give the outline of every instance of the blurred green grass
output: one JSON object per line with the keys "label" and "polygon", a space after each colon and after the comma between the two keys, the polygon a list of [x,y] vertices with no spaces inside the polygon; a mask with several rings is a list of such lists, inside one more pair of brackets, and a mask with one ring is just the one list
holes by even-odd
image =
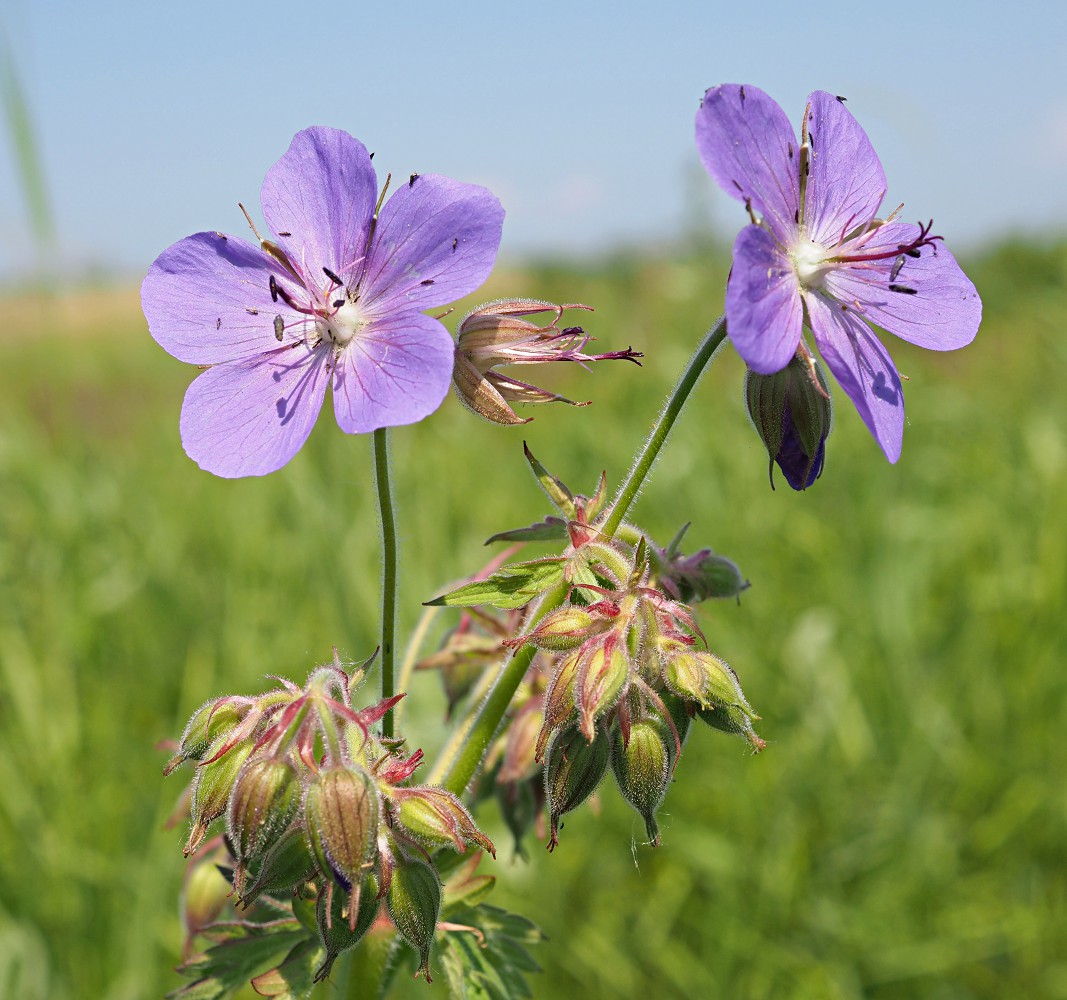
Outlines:
{"label": "blurred green grass", "polygon": [[[986,301],[983,329],[970,349],[941,357],[891,344],[907,382],[908,425],[902,462],[890,468],[849,407],[839,404],[823,479],[806,494],[768,490],[765,456],[742,411],[739,360],[727,350],[702,383],[633,515],[664,542],[687,520],[691,547],[709,545],[737,560],[754,585],[740,604],[704,607],[701,619],[713,648],[738,669],[770,746],[761,757],[703,726],[692,734],[662,815],[664,847],[644,848],[638,821],[605,785],[601,808],[570,816],[554,856],[532,844],[528,865],[501,853],[497,902],[532,916],[553,939],[540,950],[536,997],[1067,998],[1067,672],[1064,668],[1067,547],[1067,246],[1010,243],[965,263]],[[378,573],[369,441],[342,436],[327,413],[305,450],[278,475],[228,483],[201,473],[182,453],[176,428],[181,397],[194,371],[170,359],[148,338],[132,291],[112,298],[79,291],[61,299],[5,299],[0,444],[0,995],[23,998],[147,998],[177,985],[182,830],[163,830],[182,779],[161,780],[160,740],[176,737],[192,709],[215,693],[261,690],[271,672],[301,678],[336,645],[355,660],[375,646]],[[519,432],[479,424],[455,402],[393,437],[403,550],[401,625],[413,626],[421,602],[481,563],[488,534],[539,519],[545,508],[521,457],[521,440],[575,489],[590,489],[603,467],[615,485],[699,335],[717,317],[724,260],[696,254],[677,261],[620,257],[584,267],[533,265],[486,291],[589,302],[598,309],[588,325],[606,347],[645,350],[646,365],[551,373],[544,380],[592,408],[545,407]],[[429,726],[442,705],[432,678],[417,678],[413,721]]]}

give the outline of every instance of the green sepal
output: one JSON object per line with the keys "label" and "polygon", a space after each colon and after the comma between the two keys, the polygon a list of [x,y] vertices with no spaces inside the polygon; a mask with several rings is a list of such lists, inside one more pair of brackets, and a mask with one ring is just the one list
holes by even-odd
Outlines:
{"label": "green sepal", "polygon": [[305,940],[294,946],[280,965],[257,976],[250,983],[256,994],[276,1000],[305,1000],[314,985],[314,973],[323,960],[325,951],[317,941]]}
{"label": "green sepal", "polygon": [[495,534],[486,540],[485,545],[500,541],[528,542],[533,541],[556,541],[568,538],[566,521],[553,515],[549,515],[544,520],[522,528],[513,529]]}
{"label": "green sepal", "polygon": [[541,487],[554,505],[570,519],[574,519],[577,512],[574,495],[564,483],[556,477],[550,474],[547,470],[534,456],[524,441],[524,453]]}
{"label": "green sepal", "polygon": [[464,607],[486,605],[505,610],[520,608],[556,585],[563,578],[565,561],[561,556],[544,559],[508,564],[484,580],[473,581],[428,602],[426,606]]}

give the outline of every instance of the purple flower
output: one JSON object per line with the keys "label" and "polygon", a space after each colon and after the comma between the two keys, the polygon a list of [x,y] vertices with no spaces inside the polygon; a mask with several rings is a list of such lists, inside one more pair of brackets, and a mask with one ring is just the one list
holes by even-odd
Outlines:
{"label": "purple flower", "polygon": [[331,384],[336,419],[342,430],[353,434],[415,422],[436,410],[449,390],[453,366],[453,340],[441,322],[422,313],[460,298],[480,286],[492,268],[501,236],[503,209],[489,190],[435,175],[411,175],[376,214],[379,197],[375,172],[365,146],[343,131],[316,126],[299,132],[282,158],[269,170],[261,189],[262,212],[275,238],[256,245],[216,232],[201,232],[172,245],[153,262],[142,285],[142,303],[152,337],[179,360],[208,367],[187,390],[179,423],[184,449],[203,468],[225,478],[267,474],[285,465],[306,441]]}
{"label": "purple flower", "polygon": [[891,359],[871,328],[872,323],[910,342],[938,351],[963,347],[975,337],[982,313],[977,291],[931,228],[876,217],[887,188],[883,170],[867,136],[838,97],[819,91],[809,97],[799,143],[784,112],[769,96],[752,86],[724,85],[707,90],[696,119],[696,142],[706,169],[725,191],[746,205],[753,222],[737,235],[726,299],[727,331],[748,367],[765,375],[781,371],[797,353],[810,357],[800,334],[806,319],[823,358],[890,461],[899,459],[904,418],[900,378]]}

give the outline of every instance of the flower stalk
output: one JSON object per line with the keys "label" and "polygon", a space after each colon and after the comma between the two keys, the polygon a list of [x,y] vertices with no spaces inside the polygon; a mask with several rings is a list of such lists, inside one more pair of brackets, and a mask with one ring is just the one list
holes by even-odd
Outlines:
{"label": "flower stalk", "polygon": [[[381,531],[382,570],[381,633],[381,700],[387,700],[395,694],[394,670],[398,548],[389,464],[388,429],[380,428],[373,433],[375,483],[378,500]],[[382,719],[382,732],[387,739],[394,735],[393,711],[389,710]]]}

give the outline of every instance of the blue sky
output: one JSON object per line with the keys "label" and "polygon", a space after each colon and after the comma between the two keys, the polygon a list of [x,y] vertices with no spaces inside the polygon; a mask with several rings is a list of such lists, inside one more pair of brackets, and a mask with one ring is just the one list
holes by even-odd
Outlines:
{"label": "blue sky", "polygon": [[[710,218],[725,240],[745,222],[742,208],[716,191],[699,166],[693,139],[693,116],[704,89],[718,82],[754,83],[774,96],[796,122],[810,89],[840,93],[871,136],[889,177],[889,207],[905,201],[904,219],[930,218],[952,248],[965,249],[1008,232],[1053,232],[1067,224],[1067,9],[1051,3],[929,2],[925,4],[657,2],[638,6],[541,0],[537,4],[400,2],[285,4],[273,0],[77,3],[72,0],[0,0],[0,22],[34,119],[59,239],[47,265],[63,275],[93,269],[137,276],[170,242],[203,229],[245,232],[237,201],[257,207],[260,181],[298,129],[314,123],[344,128],[366,143],[382,173],[438,172],[491,187],[507,208],[503,253],[513,258],[532,251],[579,255],[618,244],[663,245],[697,218]],[[12,282],[32,266],[28,223],[6,134],[0,135],[0,281]]]}

